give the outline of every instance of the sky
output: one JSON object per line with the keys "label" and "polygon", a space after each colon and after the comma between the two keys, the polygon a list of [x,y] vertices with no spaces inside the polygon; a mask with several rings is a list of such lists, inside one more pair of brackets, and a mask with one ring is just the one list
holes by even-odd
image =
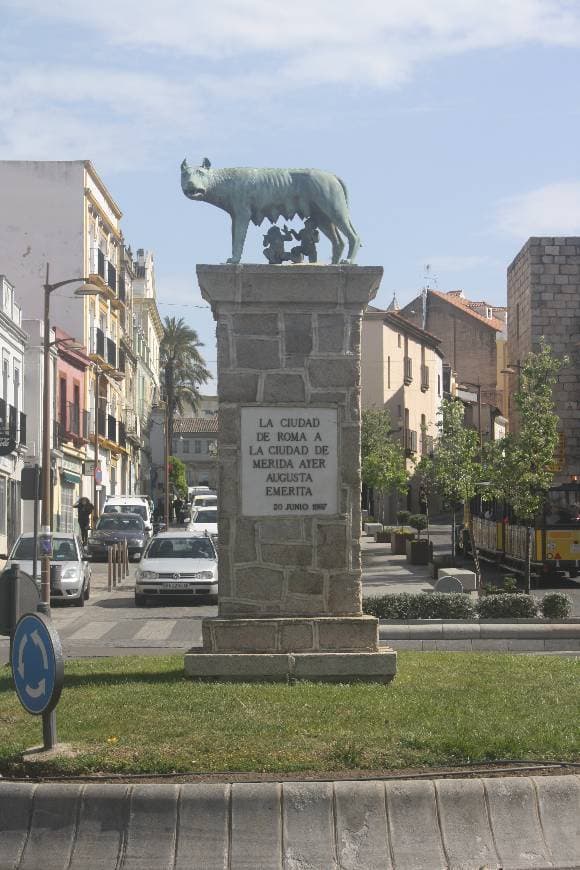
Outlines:
{"label": "sky", "polygon": [[[506,304],[506,268],[530,235],[580,235],[580,0],[300,0],[275,6],[262,0],[102,0],[92,5],[73,0],[0,0],[0,159],[91,160],[123,212],[122,227],[127,244],[154,251],[161,316],[183,317],[199,334],[209,369],[215,371],[215,331],[210,311],[201,298],[195,275],[196,263],[223,263],[230,254],[230,217],[211,206],[187,200],[180,189],[180,163],[185,155],[193,166],[208,156],[214,166],[316,167],[337,173],[347,184],[352,220],[363,241],[358,263],[385,267],[376,306],[387,307],[395,291],[401,306],[426,284],[443,291],[462,288],[468,297]],[[261,242],[267,224],[249,229],[244,256],[246,262],[264,262]],[[319,247],[319,260],[330,261],[330,245],[324,237]],[[212,381],[202,391],[216,392]]]}

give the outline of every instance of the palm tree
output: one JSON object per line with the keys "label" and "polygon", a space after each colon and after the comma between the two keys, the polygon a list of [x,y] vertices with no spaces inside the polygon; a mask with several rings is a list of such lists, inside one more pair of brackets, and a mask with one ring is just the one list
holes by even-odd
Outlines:
{"label": "palm tree", "polygon": [[165,333],[161,343],[160,360],[164,373],[164,392],[167,405],[168,441],[171,446],[173,437],[173,419],[176,412],[182,413],[186,402],[196,410],[200,399],[199,386],[207,382],[211,376],[199,351],[203,345],[194,329],[187,326],[183,318],[165,317],[164,325]]}

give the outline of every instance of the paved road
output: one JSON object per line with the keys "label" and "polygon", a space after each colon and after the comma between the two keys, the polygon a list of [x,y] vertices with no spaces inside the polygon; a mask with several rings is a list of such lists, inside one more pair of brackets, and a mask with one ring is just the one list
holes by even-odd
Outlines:
{"label": "paved road", "polygon": [[[89,657],[136,654],[160,654],[169,651],[183,651],[202,644],[201,622],[204,617],[217,615],[217,606],[165,602],[144,608],[135,608],[133,596],[133,579],[136,565],[130,565],[130,576],[112,592],[107,591],[106,565],[97,563],[92,566],[93,573],[91,598],[83,609],[58,603],[52,609],[53,620],[60,635],[65,655],[69,657]],[[374,595],[404,591],[417,592],[432,589],[430,573],[428,567],[407,565],[405,557],[390,556],[390,548],[363,537],[363,595]],[[439,551],[448,546],[449,530],[447,526],[435,526],[432,531],[435,549]],[[0,663],[7,662],[9,645],[7,638],[0,638]],[[575,600],[575,613],[580,616],[580,589],[573,591],[566,589]]]}

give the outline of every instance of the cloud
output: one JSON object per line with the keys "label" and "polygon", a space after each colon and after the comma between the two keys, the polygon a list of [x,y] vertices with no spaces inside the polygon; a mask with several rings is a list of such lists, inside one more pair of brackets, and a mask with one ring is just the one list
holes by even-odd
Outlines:
{"label": "cloud", "polygon": [[124,0],[121,15],[117,0],[102,0],[92,5],[72,0],[3,0],[20,16],[30,13],[36,17],[69,23],[91,33],[98,30],[109,44],[148,49],[204,59],[218,77],[228,76],[222,61],[243,58],[255,73],[265,60],[273,65],[278,82],[313,83],[338,82],[384,86],[396,85],[412,74],[416,66],[439,57],[480,49],[536,43],[548,45],[580,45],[580,11],[572,0],[393,0],[382,3],[371,0],[294,0],[293,4],[273,6],[263,0],[214,0],[210,3],[185,3],[181,0]]}
{"label": "cloud", "polygon": [[580,235],[580,182],[570,181],[553,183],[531,191],[504,199],[499,203],[496,216],[496,229],[505,234],[523,240],[531,236]]}

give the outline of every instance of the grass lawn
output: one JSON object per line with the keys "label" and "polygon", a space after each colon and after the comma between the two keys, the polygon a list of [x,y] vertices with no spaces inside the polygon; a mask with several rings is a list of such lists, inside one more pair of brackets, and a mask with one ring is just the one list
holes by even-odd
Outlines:
{"label": "grass lawn", "polygon": [[[580,753],[578,714],[580,703],[580,662],[556,657],[406,652],[399,655],[399,671],[395,681],[386,686],[370,684],[337,685],[316,683],[280,684],[228,684],[196,683],[183,677],[183,656],[138,657],[73,661],[66,662],[65,685],[57,713],[59,739],[80,750],[76,757],[54,761],[44,772],[213,772],[236,771],[276,772],[398,769],[412,767],[453,765],[461,762],[512,759],[579,761]],[[41,742],[41,719],[23,712],[14,692],[7,668],[0,679],[0,773],[16,773],[19,769],[20,751]]]}

